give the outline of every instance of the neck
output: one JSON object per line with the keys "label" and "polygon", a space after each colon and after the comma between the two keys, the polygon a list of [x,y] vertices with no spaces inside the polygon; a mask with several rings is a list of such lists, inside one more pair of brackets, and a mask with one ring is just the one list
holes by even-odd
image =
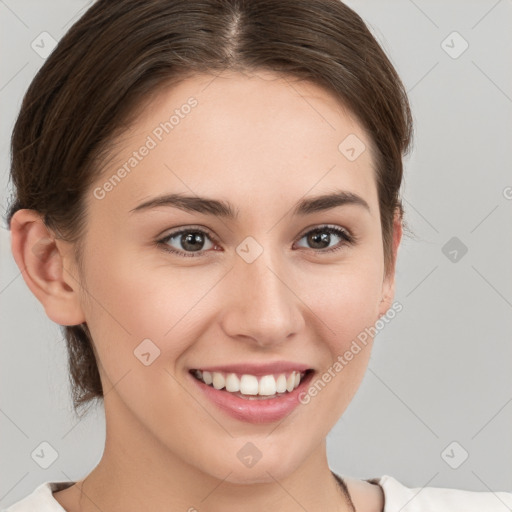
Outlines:
{"label": "neck", "polygon": [[222,512],[243,510],[247,512],[260,512],[271,507],[282,512],[295,512],[307,510],[321,510],[331,512],[355,512],[350,499],[332,473],[327,463],[325,439],[314,449],[302,464],[290,472],[278,467],[257,472],[257,463],[246,476],[241,478],[234,474],[240,468],[236,465],[233,471],[219,476],[210,472],[206,460],[203,467],[191,464],[168,449],[132,417],[123,417],[116,408],[116,414],[109,417],[106,407],[107,434],[104,453],[99,463],[84,481],[80,498],[79,512],[91,512],[100,509],[106,512],[150,510],[154,512],[167,512],[171,510]]}

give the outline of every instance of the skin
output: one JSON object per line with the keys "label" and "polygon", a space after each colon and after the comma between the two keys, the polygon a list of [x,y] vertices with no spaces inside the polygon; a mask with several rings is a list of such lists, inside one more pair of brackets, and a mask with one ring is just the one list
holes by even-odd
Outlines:
{"label": "skin", "polygon": [[[79,505],[81,482],[53,495],[67,511],[129,511],[150,510],[255,511],[350,510],[330,472],[326,454],[326,437],[354,397],[367,367],[373,339],[306,405],[301,405],[280,422],[256,425],[230,418],[189,385],[188,369],[210,365],[255,361],[289,360],[307,363],[321,375],[367,326],[371,326],[393,305],[395,270],[385,277],[380,217],[371,142],[364,130],[330,93],[315,85],[261,72],[253,75],[223,72],[218,78],[201,74],[157,95],[116,145],[116,155],[87,194],[88,218],[84,258],[84,276],[79,274],[69,243],[54,239],[34,210],[18,210],[12,222],[12,251],[27,284],[43,306],[48,317],[60,325],[75,325],[86,321],[93,338],[105,395],[106,443],[102,459],[85,480],[84,495]],[[104,199],[96,199],[91,191],[102,184],[145,142],[147,135],[193,95],[199,103]],[[164,206],[142,213],[128,213],[134,206],[165,192],[205,196],[231,202],[240,215],[236,221]],[[301,198],[333,192],[336,188],[354,192],[368,201],[370,212],[358,205],[347,205],[294,218],[291,207]],[[200,227],[217,239],[205,238],[201,257],[184,257],[166,252],[154,242],[179,228]],[[336,225],[357,235],[358,241],[335,252],[317,255],[306,234],[324,224]],[[384,502],[380,487],[355,479],[346,480],[358,511],[382,511]],[[349,161],[337,148],[348,134],[356,134],[367,148],[355,161]],[[249,235],[263,247],[263,253],[250,265],[236,253],[236,247]],[[149,367],[134,356],[134,349],[147,337],[162,351]],[[241,463],[236,454],[248,441],[257,446],[263,457],[250,468]],[[396,217],[393,247],[395,258],[402,234],[401,221]],[[166,245],[186,253],[178,235]],[[345,242],[338,235],[331,235],[329,248]]]}

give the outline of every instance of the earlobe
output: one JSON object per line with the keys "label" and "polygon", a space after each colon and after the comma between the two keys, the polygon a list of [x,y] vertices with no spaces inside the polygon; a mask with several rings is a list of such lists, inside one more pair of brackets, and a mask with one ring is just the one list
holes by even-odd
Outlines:
{"label": "earlobe", "polygon": [[28,287],[44,307],[46,313],[49,318],[60,325],[76,325],[86,321],[81,307],[79,291],[80,287],[78,279],[71,271],[69,261],[63,251],[65,244],[56,241],[54,234],[44,224],[41,214],[34,210],[26,209],[21,209],[14,214],[11,220],[11,247],[14,258]]}
{"label": "earlobe", "polygon": [[394,272],[393,276],[386,280],[383,287],[383,294],[382,299],[379,305],[379,310],[378,319],[385,315],[388,310],[391,307],[395,292],[395,283]]}
{"label": "earlobe", "polygon": [[393,233],[392,250],[393,260],[389,276],[386,276],[383,283],[382,292],[382,299],[379,306],[379,318],[385,314],[392,305],[395,294],[395,277],[398,248],[401,241],[403,231],[402,226],[402,218],[398,210],[395,215],[393,227]]}

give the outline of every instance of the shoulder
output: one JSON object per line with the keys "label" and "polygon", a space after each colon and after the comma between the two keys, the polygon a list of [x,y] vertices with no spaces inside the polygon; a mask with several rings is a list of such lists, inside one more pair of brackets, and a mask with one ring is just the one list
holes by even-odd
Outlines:
{"label": "shoulder", "polygon": [[403,512],[452,512],[457,509],[466,512],[498,512],[512,509],[512,492],[496,491],[481,492],[439,487],[408,487],[389,475],[384,476],[366,481],[378,484],[383,489],[384,501],[384,507],[381,512],[394,512],[399,510]]}
{"label": "shoulder", "polygon": [[59,491],[72,485],[76,482],[64,481],[59,482],[45,482],[41,484],[31,493],[15,503],[6,508],[0,510],[0,512],[65,512],[65,511],[54,497],[53,492]]}

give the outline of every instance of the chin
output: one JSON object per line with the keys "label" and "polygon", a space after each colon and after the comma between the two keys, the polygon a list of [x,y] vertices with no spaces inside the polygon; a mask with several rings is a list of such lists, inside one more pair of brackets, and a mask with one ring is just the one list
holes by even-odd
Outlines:
{"label": "chin", "polygon": [[266,458],[264,452],[260,459],[250,465],[246,465],[235,456],[235,461],[223,459],[224,464],[217,465],[213,472],[211,466],[202,468],[216,478],[234,484],[246,485],[259,484],[274,484],[276,480],[280,481],[290,475],[300,466],[301,462],[299,455],[295,452],[292,460],[288,460],[286,455],[291,455],[287,448],[285,453],[274,453]]}

